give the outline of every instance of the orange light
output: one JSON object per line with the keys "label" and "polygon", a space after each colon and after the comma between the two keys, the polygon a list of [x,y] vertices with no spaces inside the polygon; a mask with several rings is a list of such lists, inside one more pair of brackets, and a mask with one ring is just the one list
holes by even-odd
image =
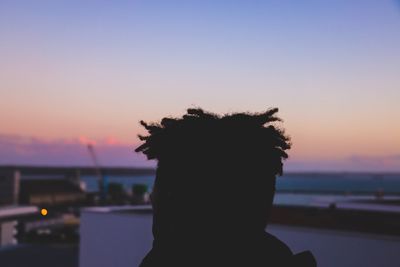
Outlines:
{"label": "orange light", "polygon": [[42,209],[41,210],[41,214],[42,216],[46,216],[48,214],[48,210],[44,208]]}

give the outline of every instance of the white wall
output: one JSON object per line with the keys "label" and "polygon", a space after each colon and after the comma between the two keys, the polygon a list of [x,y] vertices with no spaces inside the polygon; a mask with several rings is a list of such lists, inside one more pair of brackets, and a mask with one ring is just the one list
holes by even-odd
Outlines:
{"label": "white wall", "polygon": [[[114,212],[110,209],[96,210],[87,210],[82,212],[81,222],[80,267],[131,267],[138,266],[144,256],[150,249],[152,240],[151,229],[152,219],[151,214],[141,214]],[[369,235],[344,232],[321,230],[316,230],[304,228],[272,225],[268,227],[268,231],[286,243],[296,253],[306,250],[311,250],[316,258],[319,267],[375,267],[379,266],[390,267],[400,267],[400,238]]]}
{"label": "white wall", "polygon": [[273,225],[269,229],[270,232],[283,241],[296,253],[306,250],[311,250],[317,260],[318,267],[400,267],[400,238],[357,233],[326,230],[319,230],[308,228],[293,227]]}
{"label": "white wall", "polygon": [[99,212],[85,211],[81,213],[80,238],[80,267],[131,267],[138,266],[146,253],[150,250],[152,242],[152,235],[151,230],[152,222],[152,218],[150,214],[132,214],[113,212]]}

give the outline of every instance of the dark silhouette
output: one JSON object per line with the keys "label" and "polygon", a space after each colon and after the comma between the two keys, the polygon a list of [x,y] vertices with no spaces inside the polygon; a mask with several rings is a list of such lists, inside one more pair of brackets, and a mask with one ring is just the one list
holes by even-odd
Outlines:
{"label": "dark silhouette", "polygon": [[289,138],[283,131],[270,123],[281,120],[274,115],[279,110],[275,108],[262,113],[253,114],[245,113],[237,113],[221,116],[206,112],[200,109],[189,109],[182,118],[165,118],[158,124],[140,123],[149,131],[149,136],[138,136],[144,143],[135,151],[142,152],[150,159],[156,159],[158,163],[155,183],[152,194],[153,214],[153,230],[154,240],[152,249],[142,262],[141,267],[176,266],[264,266],[315,266],[315,262],[311,254],[302,254],[294,256],[290,250],[284,243],[265,231],[268,222],[274,196],[276,175],[282,175],[282,160],[288,157],[285,151],[290,148]]}

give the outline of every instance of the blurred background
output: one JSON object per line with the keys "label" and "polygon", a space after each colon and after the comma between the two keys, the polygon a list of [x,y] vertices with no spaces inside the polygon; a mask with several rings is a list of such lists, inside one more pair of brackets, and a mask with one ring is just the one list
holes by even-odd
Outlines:
{"label": "blurred background", "polygon": [[283,123],[278,123],[292,138],[293,146],[284,167],[285,173],[278,180],[274,211],[270,231],[287,243],[296,252],[309,249],[313,251],[320,266],[399,266],[400,224],[400,86],[400,2],[395,0],[299,1],[218,0],[210,1],[46,1],[0,0],[0,266],[68,266],[72,267],[109,266],[135,266],[151,244],[151,210],[148,204],[155,173],[155,163],[134,152],[139,143],[137,135],[144,133],[138,121],[157,121],[166,116],[182,116],[187,108],[198,107],[217,113],[244,111],[258,112],[278,106]]}

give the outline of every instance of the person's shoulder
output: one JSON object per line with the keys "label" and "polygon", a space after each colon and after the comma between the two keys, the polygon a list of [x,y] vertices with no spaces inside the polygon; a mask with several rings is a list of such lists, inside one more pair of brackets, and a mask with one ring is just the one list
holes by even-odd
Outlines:
{"label": "person's shoulder", "polygon": [[264,236],[264,238],[265,242],[268,247],[268,250],[274,253],[277,253],[274,255],[285,258],[293,256],[293,254],[289,247],[282,241],[273,235],[269,233],[266,232]]}
{"label": "person's shoulder", "polygon": [[309,251],[304,251],[295,255],[285,243],[269,233],[265,233],[265,239],[268,245],[268,249],[274,254],[272,258],[276,266],[293,267],[316,267],[317,263],[315,258],[313,254]]}

